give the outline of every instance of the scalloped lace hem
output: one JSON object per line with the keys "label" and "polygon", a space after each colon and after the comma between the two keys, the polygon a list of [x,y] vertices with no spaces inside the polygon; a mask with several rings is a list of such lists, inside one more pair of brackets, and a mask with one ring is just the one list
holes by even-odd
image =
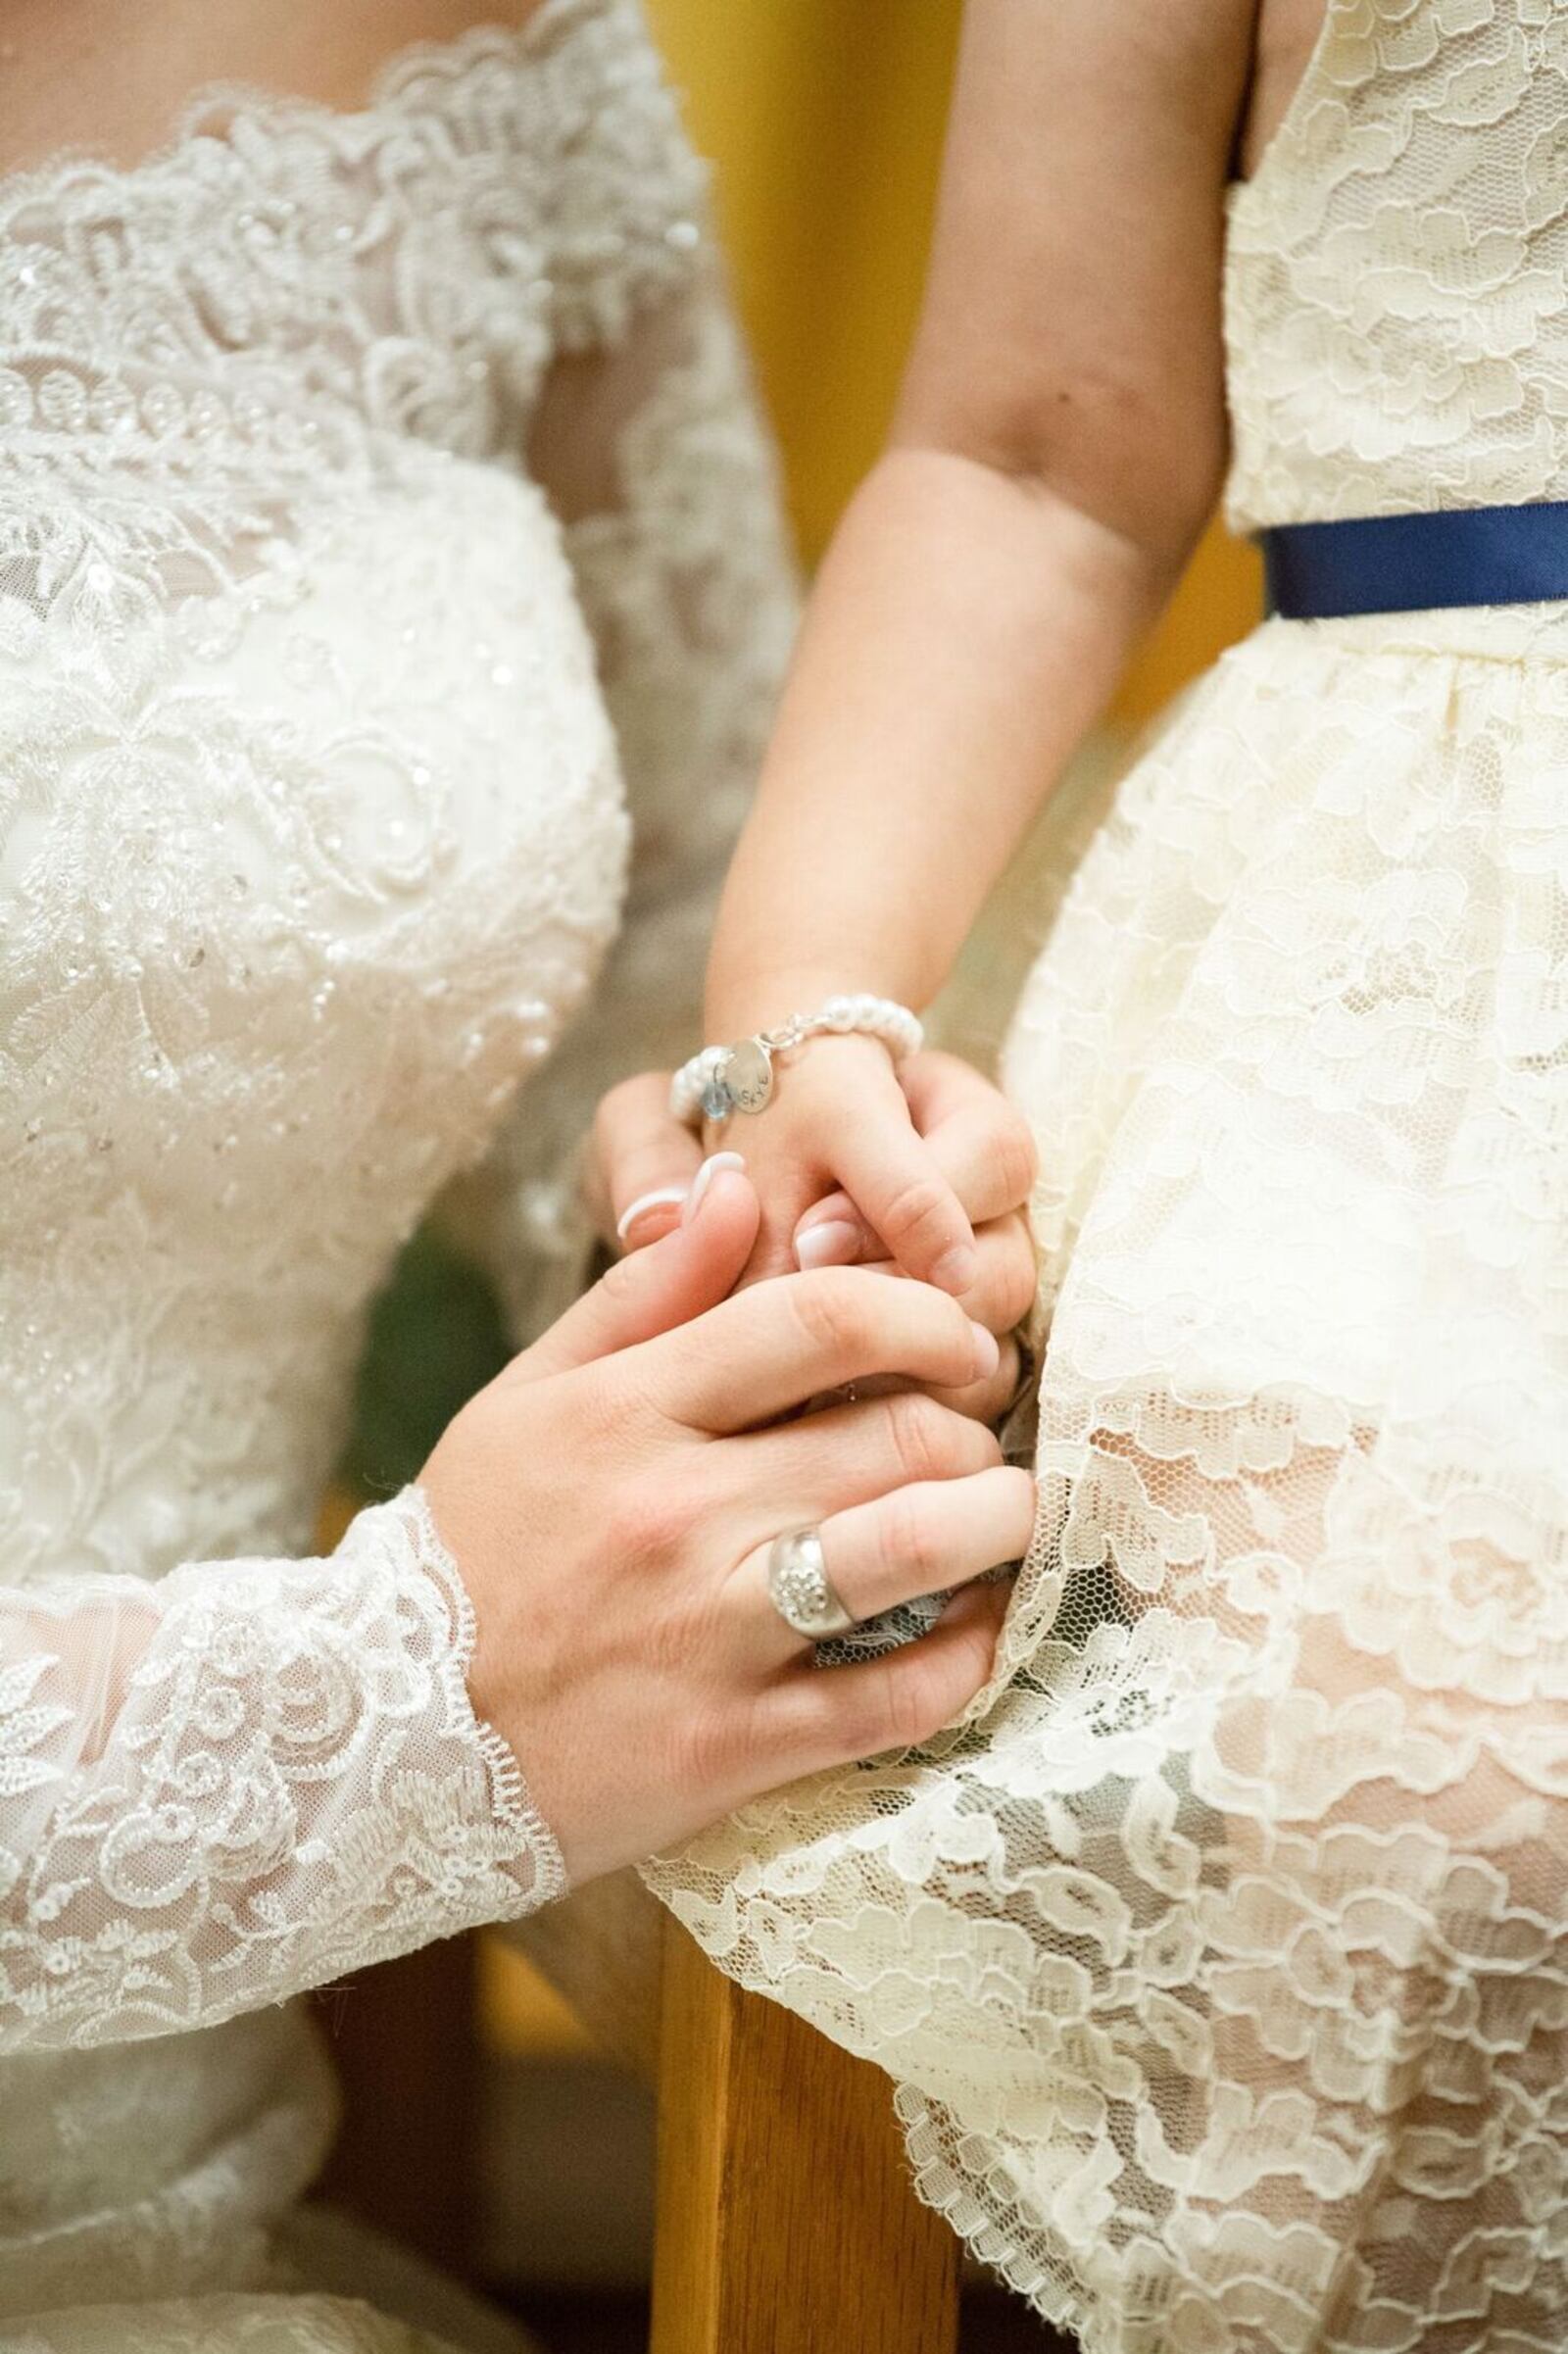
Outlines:
{"label": "scalloped lace hem", "polygon": [[519,1858],[527,1857],[533,1875],[525,1889],[529,1910],[543,1907],[566,1892],[569,1879],[562,1847],[534,1802],[518,1759],[504,1736],[475,1710],[466,1680],[477,1639],[476,1616],[456,1561],[437,1529],[427,1496],[417,1483],[411,1483],[401,1497],[415,1524],[416,1556],[421,1568],[442,1593],[452,1614],[455,1632],[452,1647],[440,1676],[454,1721],[466,1713],[472,1721],[476,1744],[487,1768],[495,1820],[517,1834]]}

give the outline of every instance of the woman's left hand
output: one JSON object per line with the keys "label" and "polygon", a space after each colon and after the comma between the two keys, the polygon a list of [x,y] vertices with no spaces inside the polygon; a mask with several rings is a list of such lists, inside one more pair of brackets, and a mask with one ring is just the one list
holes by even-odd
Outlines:
{"label": "woman's left hand", "polygon": [[[929,1050],[906,1062],[900,1073],[914,1127],[971,1221],[978,1249],[978,1273],[962,1297],[963,1307],[1002,1342],[1002,1361],[993,1379],[945,1399],[980,1420],[995,1420],[1018,1388],[1019,1358],[1012,1331],[1033,1303],[1037,1272],[1024,1210],[1036,1164],[1031,1132],[1006,1099],[972,1066],[953,1055]],[[705,1155],[699,1139],[669,1114],[669,1074],[649,1072],[622,1084],[603,1099],[596,1121],[588,1166],[590,1201],[606,1241],[622,1252],[639,1250],[670,1231],[691,1205]],[[836,1194],[812,1205],[796,1228],[797,1264],[885,1263],[885,1253],[846,1195]],[[725,1147],[744,1153],[745,1119],[736,1118],[723,1139]]]}

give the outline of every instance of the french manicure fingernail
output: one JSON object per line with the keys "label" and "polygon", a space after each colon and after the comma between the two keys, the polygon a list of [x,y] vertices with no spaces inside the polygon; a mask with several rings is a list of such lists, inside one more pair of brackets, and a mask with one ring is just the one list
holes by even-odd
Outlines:
{"label": "french manicure fingernail", "polygon": [[622,1242],[626,1241],[632,1229],[641,1218],[656,1208],[679,1206],[686,1199],[687,1188],[672,1185],[650,1191],[635,1199],[622,1213],[616,1224],[616,1237]]}
{"label": "french manicure fingernail", "polygon": [[979,1270],[978,1255],[972,1244],[961,1244],[954,1247],[937,1261],[932,1270],[932,1280],[937,1287],[955,1296],[961,1295],[975,1280]]}
{"label": "french manicure fingernail", "polygon": [[850,1263],[858,1253],[860,1237],[856,1225],[844,1220],[829,1218],[797,1233],[795,1244],[796,1266],[805,1271],[830,1265]]}
{"label": "french manicure fingernail", "polygon": [[697,1214],[701,1204],[714,1177],[724,1170],[744,1170],[746,1164],[743,1155],[732,1152],[721,1152],[711,1155],[702,1163],[686,1197],[681,1215],[682,1225],[690,1224]]}
{"label": "french manicure fingernail", "polygon": [[1000,1364],[1000,1345],[996,1336],[986,1327],[971,1319],[975,1349],[975,1379],[988,1379],[997,1371]]}

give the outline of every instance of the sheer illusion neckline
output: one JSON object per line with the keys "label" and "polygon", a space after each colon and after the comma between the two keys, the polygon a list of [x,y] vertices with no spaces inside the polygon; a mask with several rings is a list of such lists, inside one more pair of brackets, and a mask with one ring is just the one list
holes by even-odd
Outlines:
{"label": "sheer illusion neckline", "polygon": [[[347,107],[239,79],[223,78],[199,85],[179,104],[169,137],[127,163],[120,163],[85,144],[62,146],[35,164],[0,172],[0,237],[18,214],[45,200],[71,176],[88,172],[105,187],[131,191],[182,167],[200,145],[233,146],[246,125],[306,124],[351,139],[357,131],[367,131],[407,103],[411,90],[433,75],[455,85],[476,68],[504,57],[522,67],[557,34],[605,11],[607,0],[541,0],[519,25],[485,19],[445,39],[424,38],[398,46],[377,66],[361,103]],[[220,131],[206,126],[220,111],[224,119]]]}

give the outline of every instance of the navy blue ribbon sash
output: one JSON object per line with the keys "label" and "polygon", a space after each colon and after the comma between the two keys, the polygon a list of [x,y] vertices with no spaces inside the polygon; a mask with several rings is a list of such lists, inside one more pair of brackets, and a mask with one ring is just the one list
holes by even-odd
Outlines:
{"label": "navy blue ribbon sash", "polygon": [[1291,619],[1342,617],[1360,614],[1568,600],[1568,503],[1551,503],[1442,511],[1274,527],[1260,532],[1270,612]]}

